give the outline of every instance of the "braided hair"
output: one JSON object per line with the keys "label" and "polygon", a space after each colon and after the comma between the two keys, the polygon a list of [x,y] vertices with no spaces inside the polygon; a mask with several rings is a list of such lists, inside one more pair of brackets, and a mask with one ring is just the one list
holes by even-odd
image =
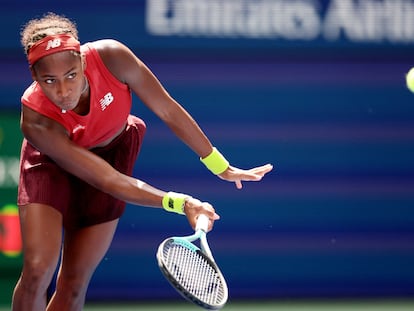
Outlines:
{"label": "braided hair", "polygon": [[21,43],[23,47],[26,54],[27,55],[31,47],[38,41],[49,35],[62,34],[71,34],[74,38],[78,40],[78,32],[75,23],[64,16],[49,12],[42,17],[38,19],[33,19],[28,22],[23,28],[21,32]]}

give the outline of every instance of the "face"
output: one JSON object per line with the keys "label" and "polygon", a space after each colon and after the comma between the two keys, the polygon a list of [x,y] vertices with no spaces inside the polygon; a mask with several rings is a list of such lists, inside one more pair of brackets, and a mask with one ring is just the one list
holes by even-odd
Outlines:
{"label": "face", "polygon": [[72,110],[76,108],[80,100],[86,82],[84,75],[84,66],[82,58],[70,51],[63,51],[43,57],[33,66],[32,71],[33,79],[37,81],[45,94],[55,105],[64,110]]}

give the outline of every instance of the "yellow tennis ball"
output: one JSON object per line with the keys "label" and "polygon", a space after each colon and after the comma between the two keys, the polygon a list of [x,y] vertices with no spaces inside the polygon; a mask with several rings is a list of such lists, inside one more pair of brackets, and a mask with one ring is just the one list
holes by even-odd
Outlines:
{"label": "yellow tennis ball", "polygon": [[407,87],[410,91],[414,93],[414,67],[409,70],[409,71],[406,75],[406,83]]}

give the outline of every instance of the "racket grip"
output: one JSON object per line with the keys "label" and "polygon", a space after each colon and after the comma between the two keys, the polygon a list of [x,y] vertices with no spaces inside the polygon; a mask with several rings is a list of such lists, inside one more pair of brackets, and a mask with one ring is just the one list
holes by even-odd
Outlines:
{"label": "racket grip", "polygon": [[196,224],[196,226],[195,230],[201,230],[205,232],[207,232],[208,231],[209,219],[205,214],[200,214],[198,217]]}

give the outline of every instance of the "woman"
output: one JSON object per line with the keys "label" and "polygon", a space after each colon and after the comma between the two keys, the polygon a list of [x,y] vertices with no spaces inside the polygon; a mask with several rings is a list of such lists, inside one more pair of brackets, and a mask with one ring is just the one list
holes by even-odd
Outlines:
{"label": "woman", "polygon": [[[82,310],[90,278],[109,247],[119,219],[125,209],[125,202],[143,206],[162,207],[168,211],[185,214],[193,228],[199,214],[204,213],[210,218],[209,231],[219,217],[211,205],[184,194],[163,191],[130,176],[145,133],[145,122],[130,114],[131,104],[131,92],[135,93],[153,112],[167,124],[176,135],[194,151],[211,171],[222,179],[236,183],[237,188],[242,188],[241,181],[258,181],[273,168],[269,165],[244,170],[231,166],[210,142],[189,114],[169,95],[149,69],[124,45],[114,40],[101,40],[80,46],[76,26],[65,17],[50,13],[39,19],[30,20],[23,30],[21,40],[26,52],[34,82],[22,95],[21,127],[24,137],[21,156],[21,172],[18,193],[18,202],[23,244],[24,261],[22,273],[13,294],[13,310]],[[58,262],[63,239],[62,257],[55,292],[48,303],[46,297],[46,292]]]}

